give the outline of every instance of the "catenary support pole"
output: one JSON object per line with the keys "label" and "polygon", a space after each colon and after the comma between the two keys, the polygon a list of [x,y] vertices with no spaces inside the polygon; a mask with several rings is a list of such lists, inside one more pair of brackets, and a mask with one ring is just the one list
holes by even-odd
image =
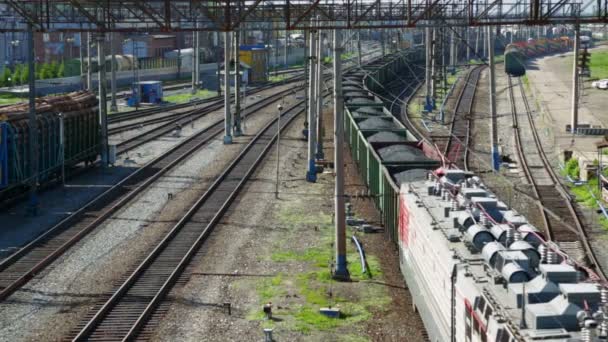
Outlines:
{"label": "catenary support pole", "polygon": [[118,110],[117,105],[117,98],[116,94],[117,90],[116,77],[116,70],[117,64],[116,57],[114,49],[114,43],[115,33],[111,32],[110,35],[110,42],[111,64],[111,102],[110,111],[115,112]]}
{"label": "catenary support pole", "polygon": [[357,30],[357,50],[358,50],[357,54],[357,58],[358,66],[361,67],[362,63],[362,55],[360,34],[360,30]]}
{"label": "catenary support pole", "polygon": [[333,58],[334,78],[334,145],[335,189],[335,227],[336,265],[333,276],[337,280],[346,280],[350,279],[347,267],[346,248],[346,241],[344,187],[344,162],[343,158],[344,140],[343,103],[342,84],[341,57],[343,49],[341,43],[340,31],[334,30],[333,44],[334,54]]}
{"label": "catenary support pole", "polygon": [[86,44],[87,48],[87,90],[92,91],[93,87],[92,72],[92,45],[93,43],[92,36],[91,32],[87,32],[87,40]]}
{"label": "catenary support pole", "polygon": [[[108,137],[107,114],[107,109],[106,92],[107,82],[105,65],[101,62],[99,65],[98,77],[99,103],[99,111],[101,130],[101,159],[103,168],[108,166]],[[103,34],[100,34],[97,39],[98,57],[98,61],[105,61],[104,38]]]}
{"label": "catenary support pole", "polygon": [[498,171],[500,166],[500,158],[498,148],[497,115],[496,96],[495,73],[494,50],[494,44],[493,31],[491,26],[486,27],[486,34],[488,50],[489,66],[489,73],[490,113],[491,118],[490,122],[491,128],[491,133],[492,165],[495,171]]}
{"label": "catenary support pole", "polygon": [[438,69],[438,58],[440,54],[439,48],[440,46],[437,41],[438,32],[438,28],[431,28],[432,34],[431,33],[432,40],[431,44],[432,48],[431,51],[431,85],[432,109],[436,108],[435,107],[435,100],[437,93]]}
{"label": "catenary support pole", "polygon": [[216,32],[216,51],[215,49],[216,55],[217,75],[217,88],[218,96],[222,96],[221,77],[221,68],[220,47],[220,43],[221,41],[220,36],[220,32]]}
{"label": "catenary support pole", "polygon": [[457,58],[456,55],[455,36],[455,32],[453,28],[449,31],[451,32],[450,39],[450,71],[453,72],[456,62]]}
{"label": "catenary support pole", "polygon": [[[191,79],[192,81],[191,88],[192,86],[191,93],[195,95],[198,90],[199,76],[198,74],[199,70],[199,65],[200,61],[199,57],[200,51],[200,35],[199,31],[194,32],[192,37],[193,41],[192,68],[192,74]],[[198,28],[198,21],[195,22],[195,27]]]}
{"label": "catenary support pole", "polygon": [[232,144],[232,125],[230,94],[230,73],[231,69],[230,64],[231,38],[230,32],[225,32],[224,37],[224,97],[225,125],[225,129],[224,144]]}
{"label": "catenary support pole", "polygon": [[380,29],[380,37],[381,47],[381,51],[383,58],[386,54],[385,39],[385,31],[384,29]]}
{"label": "catenary support pole", "polygon": [[305,108],[304,113],[308,114],[305,116],[303,132],[306,137],[308,137],[308,125],[309,127],[308,119],[309,97],[309,86],[310,82],[309,63],[309,31],[304,30],[304,35],[304,66],[304,90],[305,102],[304,100]]}
{"label": "catenary support pole", "polygon": [[82,23],[80,26],[81,32],[79,33],[80,45],[79,51],[80,71],[81,83],[82,89],[86,89],[87,84],[86,79],[86,74],[84,62],[84,55],[85,43],[84,36],[82,30]]}
{"label": "catenary support pole", "polygon": [[431,28],[426,26],[425,31],[425,58],[426,63],[425,68],[425,93],[426,99],[425,104],[425,108],[428,112],[432,110],[432,45]]}
{"label": "catenary support pole", "polygon": [[27,41],[28,47],[28,68],[29,98],[29,109],[28,113],[29,135],[28,134],[29,142],[29,173],[30,177],[29,182],[29,197],[28,210],[29,214],[33,216],[37,214],[38,204],[39,206],[37,192],[39,167],[38,163],[39,159],[38,150],[38,127],[36,113],[36,105],[35,68],[34,33],[32,25],[28,24],[28,37]]}
{"label": "catenary support pole", "polygon": [[285,34],[284,51],[284,68],[287,69],[288,67],[288,63],[289,41],[289,31],[285,30]]}
{"label": "catenary support pole", "polygon": [[470,61],[471,57],[471,47],[470,49],[471,43],[471,35],[470,28],[468,27],[465,28],[466,36],[466,41],[465,39],[466,46],[465,44],[466,52],[466,63],[468,63]]}
{"label": "catenary support pole", "polygon": [[316,160],[324,160],[323,143],[324,132],[323,117],[323,84],[324,86],[323,77],[323,62],[323,40],[322,31],[318,30],[317,53],[317,77],[316,97],[317,101],[316,102],[317,108],[316,112],[317,116],[317,141]]}
{"label": "catenary support pole", "polygon": [[312,30],[308,32],[310,37],[309,47],[310,51],[309,56],[309,73],[310,77],[309,88],[309,105],[308,120],[309,124],[308,135],[308,158],[307,181],[312,182],[316,182],[316,166],[315,159],[316,137],[316,117],[315,113],[317,108],[316,103],[315,91],[316,87],[316,32]]}
{"label": "catenary support pole", "polygon": [[241,79],[242,81],[241,73],[240,58],[239,54],[240,38],[240,32],[238,29],[234,31],[234,43],[233,47],[235,71],[235,75],[234,79],[235,85],[235,102],[234,125],[234,136],[242,136],[241,121]]}
{"label": "catenary support pole", "polygon": [[572,134],[576,134],[576,132],[578,125],[578,113],[579,91],[579,79],[578,62],[579,58],[580,38],[580,27],[577,25],[575,25],[574,30],[575,31],[574,38],[574,58],[573,65],[572,88],[572,99],[571,122],[571,130]]}

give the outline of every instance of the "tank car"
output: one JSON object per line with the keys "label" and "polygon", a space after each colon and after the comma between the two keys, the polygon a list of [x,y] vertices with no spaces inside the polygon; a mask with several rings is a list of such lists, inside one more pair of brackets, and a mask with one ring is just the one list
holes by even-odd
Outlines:
{"label": "tank car", "polygon": [[508,44],[505,50],[504,57],[505,72],[509,75],[517,77],[525,75],[525,71],[526,72],[524,63],[525,57],[518,46],[512,44]]}

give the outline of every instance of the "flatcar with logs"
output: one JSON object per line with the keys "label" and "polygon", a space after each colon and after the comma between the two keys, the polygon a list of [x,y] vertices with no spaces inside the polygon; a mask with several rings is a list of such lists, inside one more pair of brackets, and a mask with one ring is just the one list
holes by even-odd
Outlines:
{"label": "flatcar with logs", "polygon": [[[90,92],[76,92],[65,95],[40,98],[36,100],[36,112],[38,137],[37,141],[38,163],[38,183],[43,185],[60,177],[63,164],[68,169],[81,163],[90,163],[96,160],[100,150],[100,128],[97,109],[98,101],[94,94]],[[28,103],[0,107],[0,203],[5,200],[17,196],[27,190],[27,183],[33,176],[30,169],[30,144],[29,137],[31,129],[28,117]],[[63,119],[63,145],[61,137],[61,123]]]}

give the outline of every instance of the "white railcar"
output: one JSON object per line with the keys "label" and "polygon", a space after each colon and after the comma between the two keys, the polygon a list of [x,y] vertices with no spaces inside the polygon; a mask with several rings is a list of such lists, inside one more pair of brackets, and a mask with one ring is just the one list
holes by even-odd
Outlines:
{"label": "white railcar", "polygon": [[403,184],[400,194],[399,244],[401,270],[412,294],[416,310],[420,313],[431,341],[495,342],[531,341],[605,341],[608,333],[608,321],[605,310],[608,300],[608,291],[597,283],[582,266],[567,258],[561,256],[557,245],[544,242],[541,234],[520,215],[498,200],[476,177],[459,170],[443,170],[425,179]]}

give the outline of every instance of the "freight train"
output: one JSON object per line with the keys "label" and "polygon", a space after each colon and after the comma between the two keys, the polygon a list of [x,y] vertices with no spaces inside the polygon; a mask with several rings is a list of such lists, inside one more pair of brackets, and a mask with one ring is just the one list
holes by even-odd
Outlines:
{"label": "freight train", "polygon": [[504,56],[505,73],[517,77],[525,75],[525,60],[531,58],[551,53],[562,52],[568,51],[572,45],[570,38],[566,37],[560,37],[562,38],[550,39],[538,39],[540,40],[529,39],[525,42],[518,42],[506,45]]}
{"label": "freight train", "polygon": [[544,242],[543,234],[523,217],[504,203],[473,174],[461,170],[444,168],[439,164],[440,156],[433,145],[420,137],[403,117],[393,116],[380,99],[385,97],[383,86],[397,75],[403,75],[405,65],[424,60],[414,51],[407,51],[366,66],[363,71],[349,75],[344,81],[346,139],[359,171],[381,216],[386,236],[399,250],[401,271],[413,298],[415,309],[419,312],[431,341],[493,341],[504,342],[527,341],[597,341],[596,335],[605,338],[608,332],[608,322],[604,308],[608,303],[608,291],[596,282],[593,273],[566,256],[556,244]]}
{"label": "freight train", "polygon": [[[88,163],[96,160],[100,150],[100,128],[97,110],[98,102],[94,94],[89,92],[77,92],[65,95],[40,98],[36,101],[38,134],[38,182],[42,185],[55,179],[60,176],[62,164],[69,168],[83,162]],[[28,110],[27,104],[19,104],[0,108],[0,203],[4,200],[18,195],[27,189],[27,182],[31,177],[29,160],[29,139],[30,127],[27,114]],[[60,127],[63,117],[64,131],[64,143],[61,147]]]}

